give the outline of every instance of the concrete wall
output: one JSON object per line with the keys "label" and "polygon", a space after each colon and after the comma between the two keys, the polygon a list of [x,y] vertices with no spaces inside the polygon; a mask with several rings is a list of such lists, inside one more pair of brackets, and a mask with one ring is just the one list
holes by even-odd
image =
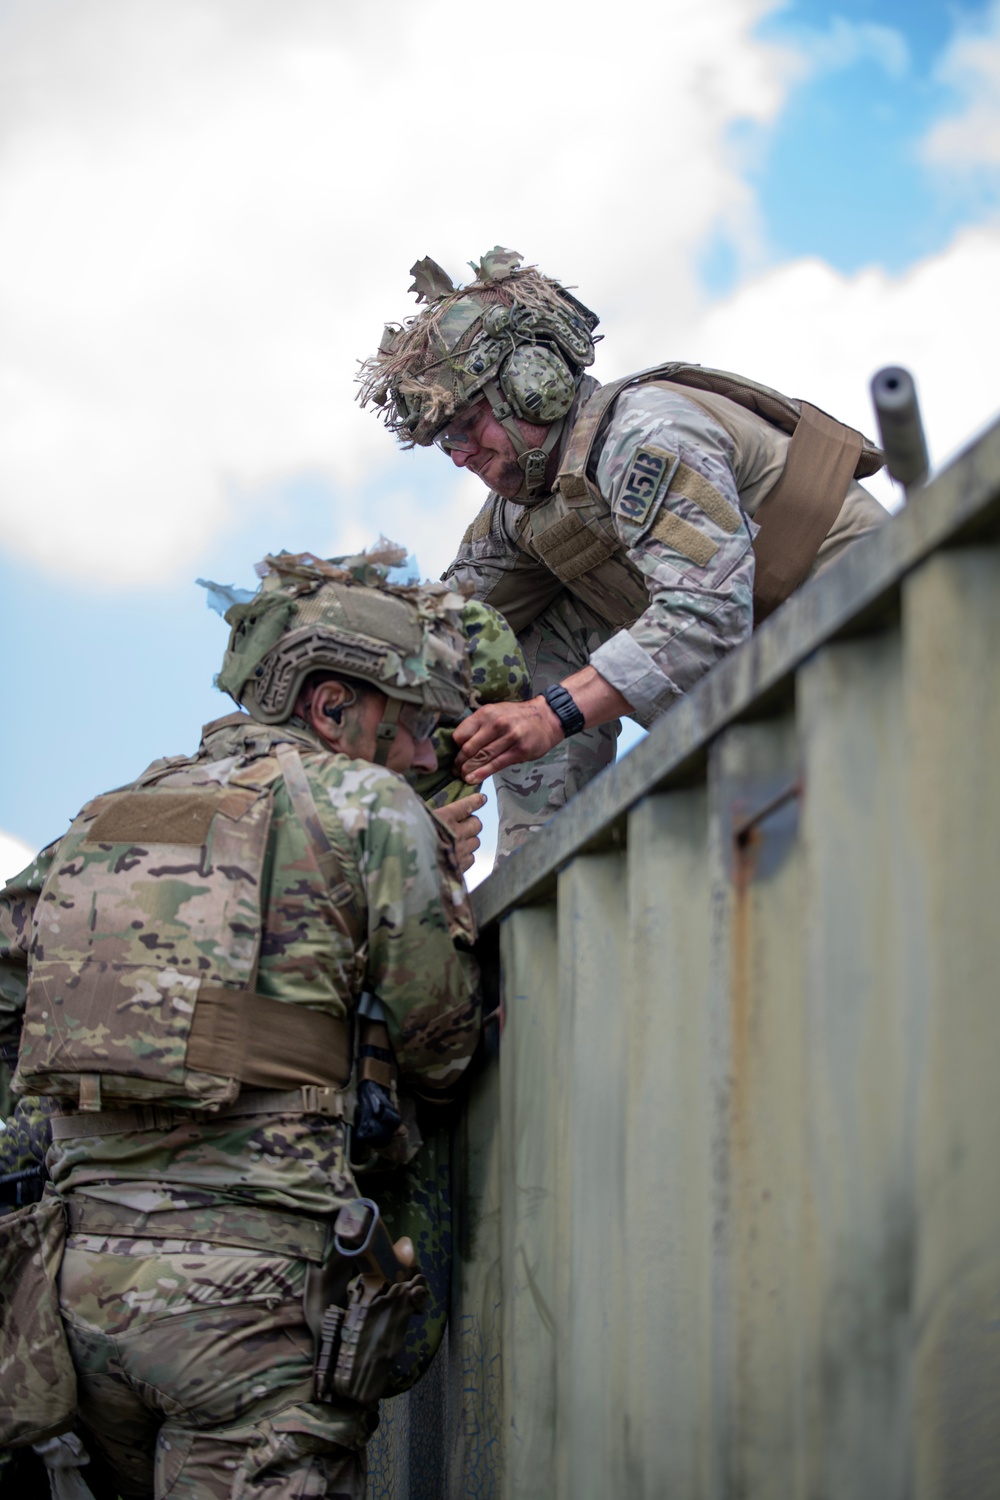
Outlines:
{"label": "concrete wall", "polygon": [[386,1407],[375,1495],[752,1500],[974,1500],[1000,1494],[1000,703],[1000,425],[887,525],[795,598],[475,894],[486,935],[499,923],[504,1006],[500,1060],[478,1078],[460,1133],[455,1311],[446,1346],[425,1385]]}

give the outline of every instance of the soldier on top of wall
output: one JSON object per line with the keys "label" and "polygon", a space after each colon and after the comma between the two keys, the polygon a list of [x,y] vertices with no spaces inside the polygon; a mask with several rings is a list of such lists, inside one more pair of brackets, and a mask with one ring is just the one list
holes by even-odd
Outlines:
{"label": "soldier on top of wall", "polygon": [[855,482],[879,468],[882,456],[865,438],[815,409],[741,377],[674,362],[601,386],[584,371],[593,361],[597,317],[558,282],[523,264],[521,254],[498,247],[483,257],[470,284],[460,289],[427,257],[412,268],[420,312],[402,325],[388,325],[378,351],[362,368],[360,400],[374,403],[404,446],[437,444],[457,466],[472,469],[491,491],[446,575],[501,611],[519,634],[538,696],[526,703],[488,706],[458,728],[459,768],[472,785],[497,772],[501,854],[509,852],[612,759],[622,713],[648,727],[789,593],[885,518],[880,504]]}

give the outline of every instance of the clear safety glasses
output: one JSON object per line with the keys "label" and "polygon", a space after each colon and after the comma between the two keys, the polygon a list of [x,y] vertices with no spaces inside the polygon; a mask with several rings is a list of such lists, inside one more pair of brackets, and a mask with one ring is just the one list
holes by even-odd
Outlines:
{"label": "clear safety glasses", "polygon": [[440,450],[449,455],[455,452],[471,452],[478,446],[474,434],[478,416],[478,411],[475,416],[455,419],[447,423],[434,435],[433,442]]}
{"label": "clear safety glasses", "polygon": [[426,710],[416,704],[404,704],[399,713],[398,722],[404,726],[416,742],[430,738],[438,727],[440,720],[440,713]]}

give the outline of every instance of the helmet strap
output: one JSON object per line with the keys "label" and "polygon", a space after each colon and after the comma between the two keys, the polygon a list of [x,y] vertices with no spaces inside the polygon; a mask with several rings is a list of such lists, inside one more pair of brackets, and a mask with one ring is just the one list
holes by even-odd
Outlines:
{"label": "helmet strap", "polygon": [[399,717],[403,705],[400,699],[387,697],[386,707],[376,730],[375,764],[386,766],[392,747],[397,735]]}
{"label": "helmet strap", "polygon": [[529,447],[515,420],[512,407],[503,395],[496,382],[492,380],[484,383],[483,392],[489,402],[492,414],[511,438],[519,464],[525,476],[525,488],[528,499],[534,499],[543,493],[545,475],[548,459],[562,433],[565,417],[551,424],[542,445],[534,448]]}

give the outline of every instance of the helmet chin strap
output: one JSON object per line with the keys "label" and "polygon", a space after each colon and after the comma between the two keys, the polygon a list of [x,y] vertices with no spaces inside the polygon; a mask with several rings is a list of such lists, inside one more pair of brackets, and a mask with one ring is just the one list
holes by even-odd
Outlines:
{"label": "helmet chin strap", "polygon": [[381,719],[376,729],[376,746],[374,763],[385,767],[398,731],[398,722],[403,703],[400,699],[387,697],[386,706]]}
{"label": "helmet chin strap", "polygon": [[511,405],[504,397],[496,382],[492,380],[484,383],[483,392],[489,402],[492,414],[508,434],[514,447],[518,463],[525,476],[524,493],[528,499],[534,499],[544,492],[545,472],[548,460],[560,437],[565,423],[565,416],[550,424],[543,444],[539,447],[529,447],[516,422]]}

